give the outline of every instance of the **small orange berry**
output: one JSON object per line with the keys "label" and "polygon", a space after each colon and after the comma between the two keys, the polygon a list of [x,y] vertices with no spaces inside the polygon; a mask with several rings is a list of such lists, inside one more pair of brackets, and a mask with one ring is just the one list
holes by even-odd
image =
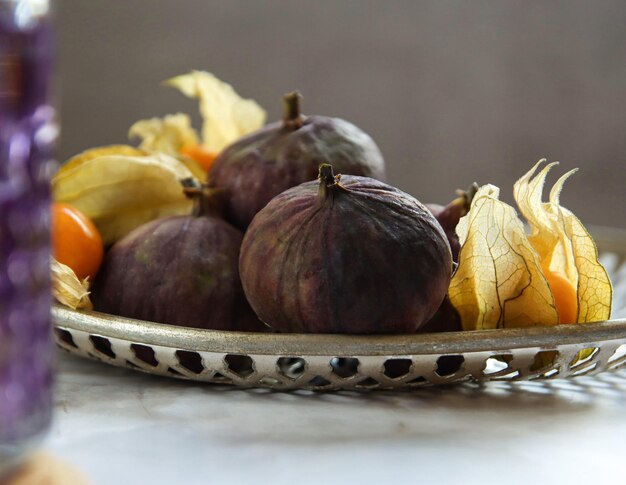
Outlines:
{"label": "small orange berry", "polygon": [[102,262],[104,252],[102,239],[98,230],[90,219],[77,209],[67,204],[55,202],[52,206],[52,250],[53,256],[57,261],[70,267],[76,274],[79,279],[83,279],[87,277],[94,278]]}
{"label": "small orange berry", "polygon": [[545,276],[549,284],[555,303],[556,308],[559,316],[559,324],[566,324],[577,323],[578,304],[576,288],[563,276],[557,273],[549,271],[544,271]]}
{"label": "small orange berry", "polygon": [[202,145],[188,145],[184,146],[180,149],[180,153],[189,157],[193,159],[207,172],[208,172],[217,156],[217,153],[209,150]]}

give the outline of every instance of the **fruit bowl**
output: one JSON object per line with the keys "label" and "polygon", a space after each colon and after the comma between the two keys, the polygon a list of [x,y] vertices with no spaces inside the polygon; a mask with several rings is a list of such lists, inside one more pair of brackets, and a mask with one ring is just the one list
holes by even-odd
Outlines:
{"label": "fruit bowl", "polygon": [[349,389],[397,389],[450,384],[464,381],[556,379],[595,374],[626,367],[626,231],[606,228],[592,229],[604,265],[609,273],[614,287],[613,320],[598,323],[414,335],[356,335],[244,333],[177,327],[93,312],[77,311],[56,305],[52,310],[57,345],[70,353],[114,365],[163,376],[243,387],[261,387],[281,390],[298,389],[326,390]]}

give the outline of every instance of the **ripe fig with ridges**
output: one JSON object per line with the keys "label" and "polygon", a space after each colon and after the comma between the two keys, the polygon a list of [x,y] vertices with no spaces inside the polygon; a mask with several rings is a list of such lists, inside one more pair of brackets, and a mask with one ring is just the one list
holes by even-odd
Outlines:
{"label": "ripe fig with ridges", "polygon": [[301,94],[294,92],[284,96],[284,120],[267,125],[260,130],[248,135],[226,148],[216,159],[210,171],[208,178],[210,184],[225,191],[227,197],[226,218],[238,228],[245,230],[253,218],[271,199],[287,189],[316,178],[319,164],[326,160],[332,160],[336,170],[345,174],[359,175],[384,180],[385,173],[383,156],[372,138],[355,125],[342,119],[323,116],[304,116],[300,109]]}
{"label": "ripe fig with ridges", "polygon": [[413,333],[433,316],[445,297],[452,273],[452,256],[443,229],[427,208],[410,195],[372,178],[346,175],[334,176],[331,165],[323,164],[319,170],[319,180],[305,183],[281,193],[256,215],[245,235],[240,256],[240,272],[245,293],[251,305],[261,320],[278,331],[295,332],[372,334]]}
{"label": "ripe fig with ridges", "polygon": [[221,330],[259,331],[265,328],[252,311],[243,294],[238,271],[238,257],[243,234],[220,217],[220,194],[189,180],[186,184],[185,194],[194,199],[194,214],[187,216],[176,216],[157,219],[140,226],[112,246],[93,285],[92,297],[95,310],[127,317],[174,325]]}

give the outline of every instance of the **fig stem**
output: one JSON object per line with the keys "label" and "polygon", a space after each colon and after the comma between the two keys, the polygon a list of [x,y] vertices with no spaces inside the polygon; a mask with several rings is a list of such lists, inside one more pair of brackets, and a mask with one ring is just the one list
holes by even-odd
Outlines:
{"label": "fig stem", "polygon": [[284,95],[283,100],[283,122],[285,126],[294,129],[300,128],[303,124],[305,118],[301,112],[301,104],[302,96],[297,90]]}
{"label": "fig stem", "polygon": [[318,177],[321,183],[327,186],[334,186],[337,182],[336,177],[334,173],[331,165],[327,163],[322,163],[319,167],[319,173]]}
{"label": "fig stem", "polygon": [[341,186],[339,182],[341,175],[335,175],[332,168],[332,165],[328,163],[322,163],[319,167],[319,171],[318,180],[320,181],[319,188],[319,192],[320,196],[325,197],[334,189]]}
{"label": "fig stem", "polygon": [[190,177],[191,178],[182,179],[181,182],[185,196],[194,201],[192,215],[196,217],[205,217],[212,216],[221,217],[223,214],[223,201],[221,195],[221,190],[211,187],[207,184],[200,183],[197,179]]}
{"label": "fig stem", "polygon": [[454,229],[457,225],[461,217],[465,216],[470,210],[472,201],[479,188],[478,184],[474,182],[466,191],[460,190],[456,190],[457,198],[452,201],[437,215],[437,219],[444,228],[449,228]]}
{"label": "fig stem", "polygon": [[457,193],[463,199],[466,210],[468,212],[474,197],[479,189],[479,185],[475,182],[470,185],[470,186],[466,191],[458,190]]}

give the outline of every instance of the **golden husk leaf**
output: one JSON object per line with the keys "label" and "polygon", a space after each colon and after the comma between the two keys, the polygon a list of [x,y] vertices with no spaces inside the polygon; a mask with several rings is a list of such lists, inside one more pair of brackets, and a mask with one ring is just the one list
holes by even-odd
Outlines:
{"label": "golden husk leaf", "polygon": [[184,145],[194,145],[198,144],[198,136],[195,130],[191,125],[190,117],[182,113],[165,115],[162,119],[157,117],[141,120],[134,123],[129,130],[129,138],[140,138],[141,142],[138,148],[149,151],[159,151],[167,154],[171,156],[177,156]]}
{"label": "golden husk leaf", "polygon": [[166,81],[166,84],[175,87],[188,97],[199,99],[200,113],[204,120],[202,130],[202,143],[208,150],[218,153],[225,147],[245,135],[262,127],[266,117],[266,113],[254,100],[241,98],[230,85],[220,80],[212,74],[204,71],[193,71],[187,74],[180,75]]}
{"label": "golden husk leaf", "polygon": [[186,146],[193,146],[198,144],[198,136],[195,130],[191,125],[190,117],[182,113],[177,113],[160,118],[156,117],[149,119],[140,120],[134,123],[129,130],[128,138],[141,138],[139,148],[147,152],[160,152],[178,158],[192,173],[197,178],[202,179],[206,178],[206,173],[195,160],[180,154],[181,149]]}
{"label": "golden husk leaf", "polygon": [[548,202],[542,202],[542,195],[546,177],[549,171],[556,163],[547,164],[536,176],[535,174],[545,160],[541,160],[531,170],[518,180],[514,186],[514,196],[522,214],[527,220],[532,230],[528,239],[537,252],[543,267],[563,277],[576,289],[577,301],[577,323],[581,323],[608,320],[611,314],[612,288],[607,272],[598,260],[598,252],[594,241],[580,221],[572,212],[560,205],[560,194],[565,182],[576,170],[569,171],[558,180],[551,189]]}
{"label": "golden husk leaf", "polygon": [[162,153],[152,153],[144,156],[134,156],[111,154],[84,159],[80,164],[64,165],[53,178],[52,183],[54,201],[67,203],[77,208],[92,220],[99,230],[106,245],[116,241],[138,226],[153,219],[170,215],[189,214],[193,204],[184,194],[180,181],[193,176],[190,170],[179,160]]}
{"label": "golden husk leaf", "polygon": [[509,327],[522,327],[540,325],[554,325],[559,322],[551,290],[541,270],[539,258],[525,235],[523,226],[514,209],[499,200],[499,189],[491,184],[480,187],[473,200],[469,213],[460,220],[457,229],[461,245],[458,268],[452,279],[449,291],[449,298],[460,314],[464,330],[491,329]]}
{"label": "golden husk leaf", "polygon": [[84,151],[67,160],[63,165],[63,170],[69,170],[75,168],[83,163],[98,157],[110,155],[137,156],[144,156],[148,154],[145,150],[128,145],[118,144],[92,148]]}
{"label": "golden husk leaf", "polygon": [[51,262],[52,288],[52,292],[53,296],[58,302],[75,310],[79,309],[92,310],[92,305],[89,296],[89,283],[87,278],[81,282],[71,268],[57,261],[53,258]]}

